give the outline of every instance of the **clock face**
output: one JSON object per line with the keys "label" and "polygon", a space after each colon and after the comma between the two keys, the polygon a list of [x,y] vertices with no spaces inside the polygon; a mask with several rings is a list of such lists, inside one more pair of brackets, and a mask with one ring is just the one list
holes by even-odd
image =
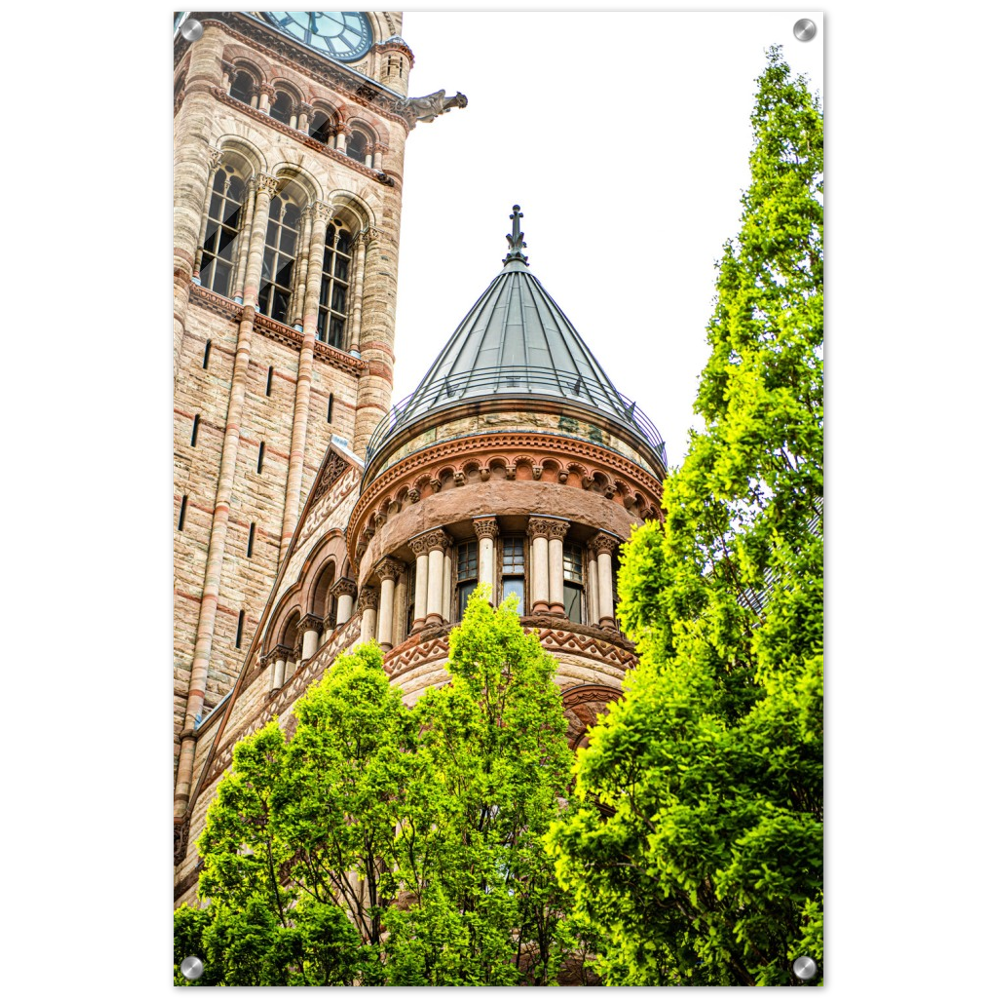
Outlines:
{"label": "clock face", "polygon": [[358,12],[264,12],[264,17],[275,26],[299,41],[334,59],[345,61],[356,61],[370,49],[373,39],[370,25],[364,13]]}

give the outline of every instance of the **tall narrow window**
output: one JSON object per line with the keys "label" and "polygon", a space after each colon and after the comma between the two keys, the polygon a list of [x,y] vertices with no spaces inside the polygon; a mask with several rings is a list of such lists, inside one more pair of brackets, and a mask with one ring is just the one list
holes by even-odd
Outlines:
{"label": "tall narrow window", "polygon": [[503,538],[502,559],[502,571],[501,592],[504,599],[511,593],[515,594],[517,598],[517,609],[519,614],[524,615],[525,572],[524,541],[522,537]]}
{"label": "tall narrow window", "polygon": [[262,272],[258,306],[260,312],[280,322],[286,322],[291,297],[296,246],[301,215],[299,207],[289,200],[286,195],[278,194],[271,200],[262,266]]}
{"label": "tall narrow window", "polygon": [[567,617],[573,622],[580,623],[584,622],[583,579],[583,552],[582,547],[574,543],[564,543],[563,550],[564,606]]}
{"label": "tall narrow window", "polygon": [[368,145],[368,140],[365,134],[360,131],[353,131],[350,136],[346,148],[347,155],[358,162],[364,163]]}
{"label": "tall narrow window", "polygon": [[177,530],[179,531],[183,530],[185,521],[188,496],[184,495],[181,500],[180,508],[177,526]]}
{"label": "tall narrow window", "polygon": [[206,343],[203,360],[203,369],[207,369],[209,362],[212,344],[211,340],[208,340]]}
{"label": "tall narrow window", "polygon": [[247,558],[252,557],[255,535],[255,523],[252,522],[249,527],[247,549]]}
{"label": "tall narrow window", "polygon": [[200,415],[195,415],[193,422],[191,438],[191,446],[193,447],[197,445],[197,440],[200,421]]}
{"label": "tall narrow window", "polygon": [[241,647],[244,625],[244,620],[245,612],[241,610],[238,617],[236,636],[235,646],[237,649]]}
{"label": "tall narrow window", "polygon": [[257,466],[257,473],[262,473],[265,450],[265,442],[261,440],[259,447]]}
{"label": "tall narrow window", "polygon": [[349,273],[350,267],[351,236],[339,219],[335,219],[327,228],[322,272],[317,330],[317,339],[343,350]]}
{"label": "tall narrow window", "polygon": [[273,371],[274,371],[273,366],[268,368],[265,391],[266,396],[270,396],[272,387]]}
{"label": "tall narrow window", "polygon": [[247,72],[241,71],[236,73],[233,79],[230,90],[230,96],[248,105],[250,104],[253,93],[254,83],[253,79]]}
{"label": "tall narrow window", "polygon": [[289,94],[279,91],[276,95],[275,99],[270,108],[270,116],[278,121],[288,125],[290,122],[293,102]]}
{"label": "tall narrow window", "polygon": [[236,255],[236,249],[246,188],[244,181],[236,174],[231,166],[224,165],[215,173],[199,275],[202,286],[225,296],[229,296]]}
{"label": "tall narrow window", "polygon": [[327,422],[328,424],[332,423],[332,418],[334,397],[332,393],[329,394],[327,411]]}
{"label": "tall narrow window", "polygon": [[469,599],[475,588],[478,581],[478,540],[459,544],[457,548],[457,585],[456,589],[459,619],[463,616]]}

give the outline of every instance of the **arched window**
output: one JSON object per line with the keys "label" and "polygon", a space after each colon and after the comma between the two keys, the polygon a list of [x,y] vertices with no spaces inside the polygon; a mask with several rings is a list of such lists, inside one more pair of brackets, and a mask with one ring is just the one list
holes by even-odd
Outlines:
{"label": "arched window", "polygon": [[280,322],[286,322],[293,289],[293,276],[296,247],[301,217],[301,210],[286,193],[279,192],[271,200],[263,260],[258,306],[260,312]]}
{"label": "arched window", "polygon": [[525,614],[525,564],[524,541],[523,537],[505,537],[502,542],[501,583],[501,590],[502,598],[506,598],[511,593],[515,594],[518,602],[517,609],[519,614]]}
{"label": "arched window", "polygon": [[255,83],[252,77],[246,71],[238,71],[233,78],[229,92],[229,96],[248,105],[251,103]]}
{"label": "arched window", "polygon": [[362,132],[357,130],[352,132],[348,141],[346,149],[347,156],[359,162],[364,164],[368,145],[368,137]]}
{"label": "arched window", "polygon": [[321,111],[317,111],[314,115],[309,127],[309,136],[314,139],[324,144],[328,143],[332,133],[332,123],[328,115]]}
{"label": "arched window", "polygon": [[231,165],[223,164],[216,172],[213,182],[200,268],[200,279],[202,286],[227,297],[231,295],[231,286],[236,260],[237,241],[241,224],[243,206],[246,194],[246,184]]}
{"label": "arched window", "polygon": [[327,228],[322,272],[317,329],[317,339],[340,349],[344,348],[344,334],[347,316],[346,309],[350,266],[351,236],[339,219],[335,219]]}
{"label": "arched window", "polygon": [[290,123],[293,105],[293,101],[290,95],[283,91],[277,91],[275,99],[270,108],[270,116],[275,119],[287,125]]}

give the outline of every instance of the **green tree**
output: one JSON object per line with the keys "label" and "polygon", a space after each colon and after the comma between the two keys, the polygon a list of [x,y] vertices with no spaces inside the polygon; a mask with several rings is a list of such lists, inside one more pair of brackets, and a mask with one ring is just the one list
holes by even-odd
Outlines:
{"label": "green tree", "polygon": [[177,963],[188,953],[206,959],[206,981],[236,985],[510,984],[554,981],[564,954],[578,942],[561,915],[569,902],[540,843],[569,784],[569,759],[560,694],[553,680],[555,663],[521,627],[513,602],[493,610],[479,591],[470,601],[462,624],[451,633],[450,684],[427,692],[411,711],[385,676],[380,650],[372,644],[340,658],[297,704],[295,734],[287,740],[275,721],[235,747],[232,771],[221,781],[198,846],[205,864],[198,890],[208,909],[177,912]]}
{"label": "green tree", "polygon": [[665,523],[636,530],[624,553],[620,584],[622,623],[637,645],[641,663],[626,680],[626,694],[591,732],[590,744],[575,763],[577,808],[556,822],[549,841],[561,883],[574,895],[573,916],[604,942],[599,966],[607,984],[771,985],[795,982],[790,965],[801,953],[822,960],[822,116],[803,79],[793,79],[777,48],[769,51],[752,118],[751,185],[744,195],[740,237],[726,245],[718,274],[716,307],[708,328],[711,352],[694,409],[705,418],[705,432],[692,434],[687,459],[664,483]]}

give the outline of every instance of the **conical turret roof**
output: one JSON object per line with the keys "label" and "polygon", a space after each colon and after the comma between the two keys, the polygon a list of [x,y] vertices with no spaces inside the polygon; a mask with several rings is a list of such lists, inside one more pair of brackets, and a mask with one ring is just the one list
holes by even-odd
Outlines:
{"label": "conical turret roof", "polygon": [[429,416],[467,403],[478,398],[559,399],[602,414],[641,438],[665,464],[662,437],[635,404],[619,393],[570,321],[535,276],[529,272],[520,225],[521,212],[516,204],[512,215],[513,233],[507,236],[510,247],[502,269],[466,315],[411,396],[397,404],[374,432],[369,449],[369,458],[395,433]]}

